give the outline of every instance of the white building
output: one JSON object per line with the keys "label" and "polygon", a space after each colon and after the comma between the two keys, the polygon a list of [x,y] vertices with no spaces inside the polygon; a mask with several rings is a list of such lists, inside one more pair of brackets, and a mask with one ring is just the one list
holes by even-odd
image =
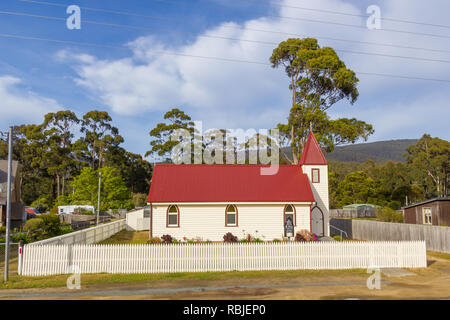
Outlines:
{"label": "white building", "polygon": [[294,233],[303,229],[309,230],[320,236],[329,235],[329,213],[328,168],[327,163],[313,134],[309,134],[299,165],[280,165],[277,173],[273,175],[261,175],[261,169],[269,166],[257,165],[177,165],[157,164],[155,167],[148,199],[150,207],[150,237],[161,237],[167,233],[178,240],[199,238],[214,241],[223,241],[223,236],[229,232],[241,239],[249,234],[262,240],[281,239],[286,236],[285,227],[287,219],[292,219],[294,226]]}
{"label": "white building", "polygon": [[75,209],[83,209],[87,211],[92,211],[90,212],[95,213],[95,208],[94,206],[86,205],[68,205],[66,206],[58,206],[58,214],[75,214],[73,213],[77,210]]}

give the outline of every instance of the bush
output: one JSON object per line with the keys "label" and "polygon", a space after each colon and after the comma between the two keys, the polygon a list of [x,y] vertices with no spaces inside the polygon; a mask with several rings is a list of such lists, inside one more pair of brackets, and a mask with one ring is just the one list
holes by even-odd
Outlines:
{"label": "bush", "polygon": [[279,243],[282,241],[279,239],[275,239],[274,238],[273,243]]}
{"label": "bush", "polygon": [[134,207],[143,207],[147,205],[147,200],[148,194],[142,193],[133,193],[132,196],[132,200]]}
{"label": "bush", "polygon": [[307,230],[301,230],[297,232],[295,237],[295,241],[303,242],[306,241],[306,242],[313,241],[317,241],[317,236],[309,231]]}
{"label": "bush", "polygon": [[162,242],[166,244],[169,244],[173,242],[175,240],[169,235],[163,235],[161,238]]}
{"label": "bush", "polygon": [[257,243],[262,243],[263,241],[262,240],[258,238],[254,238],[252,241],[252,242]]}
{"label": "bush", "polygon": [[400,223],[398,222],[403,222],[403,215],[388,207],[384,207],[382,210],[377,213],[377,220],[384,222],[395,222]]}
{"label": "bush", "polygon": [[161,239],[157,237],[155,237],[150,239],[146,242],[149,244],[157,244],[161,243]]}
{"label": "bush", "polygon": [[44,213],[52,207],[52,201],[50,196],[48,195],[43,195],[41,196],[33,202],[31,203],[31,207],[35,208],[39,213]]}
{"label": "bush", "polygon": [[41,229],[45,226],[43,219],[39,218],[34,218],[27,221],[26,222],[24,226],[24,230],[27,231],[32,231],[36,230]]}
{"label": "bush", "polygon": [[227,233],[223,236],[224,242],[229,243],[234,243],[238,242],[238,238],[231,233],[229,232]]}

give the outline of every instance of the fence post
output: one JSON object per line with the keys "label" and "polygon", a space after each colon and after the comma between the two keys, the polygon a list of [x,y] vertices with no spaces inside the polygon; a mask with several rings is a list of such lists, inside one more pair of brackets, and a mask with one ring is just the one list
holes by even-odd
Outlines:
{"label": "fence post", "polygon": [[21,275],[22,273],[23,254],[24,245],[24,241],[22,240],[19,241],[18,252],[18,275]]}

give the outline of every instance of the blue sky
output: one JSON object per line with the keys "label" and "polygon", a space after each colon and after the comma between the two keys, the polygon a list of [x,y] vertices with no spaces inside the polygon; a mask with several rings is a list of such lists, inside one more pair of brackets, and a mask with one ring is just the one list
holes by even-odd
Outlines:
{"label": "blue sky", "polygon": [[[0,6],[2,12],[16,12],[58,18],[62,20],[5,14],[0,14],[0,33],[67,41],[95,43],[97,47],[0,37],[0,131],[12,124],[40,123],[45,113],[69,108],[79,115],[93,109],[108,110],[125,141],[124,147],[133,152],[144,154],[149,148],[149,131],[162,119],[164,112],[176,106],[203,123],[204,128],[257,129],[271,128],[286,119],[289,109],[290,92],[284,72],[265,65],[211,60],[186,56],[205,56],[267,63],[274,45],[257,43],[251,41],[279,43],[295,34],[320,38],[318,43],[334,47],[348,66],[356,71],[360,80],[360,97],[353,107],[344,101],[329,110],[331,117],[355,117],[373,124],[376,132],[368,141],[420,137],[424,132],[445,139],[450,139],[449,116],[450,83],[369,76],[357,72],[394,74],[404,76],[450,80],[450,36],[450,28],[382,20],[382,30],[363,29],[367,20],[357,15],[366,15],[366,8],[373,3],[379,6],[383,17],[412,21],[447,25],[450,3],[445,0],[427,2],[416,0],[375,1],[325,0],[308,1],[296,0],[247,0],[243,1],[211,0],[111,0],[107,1],[93,0],[48,0],[52,5],[30,1],[2,0]],[[66,6],[73,4],[81,6],[82,30],[67,30],[64,19],[68,17]],[[437,62],[372,55],[379,54],[441,60]],[[397,45],[428,49],[422,50],[375,45],[360,42]],[[94,11],[87,8],[133,13],[136,16]],[[94,23],[117,24],[137,27],[128,28],[100,25]],[[176,52],[184,55],[168,55],[161,52]],[[329,38],[351,40],[356,42],[330,40]],[[345,51],[365,52],[370,54],[356,54]],[[333,14],[329,12],[341,12],[347,15]],[[353,24],[356,28],[338,24]],[[412,33],[434,34],[426,36]],[[409,33],[389,31],[400,30]],[[323,10],[313,11],[304,8]]]}

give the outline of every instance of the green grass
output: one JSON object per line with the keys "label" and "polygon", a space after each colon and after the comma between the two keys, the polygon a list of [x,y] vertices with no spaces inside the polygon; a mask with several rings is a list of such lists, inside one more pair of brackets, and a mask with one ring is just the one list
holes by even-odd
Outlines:
{"label": "green grass", "polygon": [[450,260],[450,254],[446,253],[439,252],[433,251],[427,251],[427,255],[428,254],[431,256],[448,260]]}
{"label": "green grass", "polygon": [[98,243],[101,244],[146,244],[148,239],[149,239],[149,232],[147,231],[129,231],[123,230],[109,238]]}
{"label": "green grass", "polygon": [[[350,275],[352,274],[357,275],[367,273],[362,269],[353,269],[349,270],[304,270],[282,271],[252,271],[212,272],[186,273],[146,274],[85,274],[81,275],[81,283],[84,288],[94,285],[104,285],[122,283],[139,283],[158,284],[158,282],[167,281],[183,284],[183,282],[193,280],[202,281],[213,280],[217,281],[235,279],[255,279],[259,278],[270,279],[290,279],[298,277],[313,276],[339,276],[345,274]],[[45,276],[37,277],[24,277],[13,275],[8,283],[0,282],[0,289],[15,289],[38,288],[52,288],[65,287],[68,275]]]}

